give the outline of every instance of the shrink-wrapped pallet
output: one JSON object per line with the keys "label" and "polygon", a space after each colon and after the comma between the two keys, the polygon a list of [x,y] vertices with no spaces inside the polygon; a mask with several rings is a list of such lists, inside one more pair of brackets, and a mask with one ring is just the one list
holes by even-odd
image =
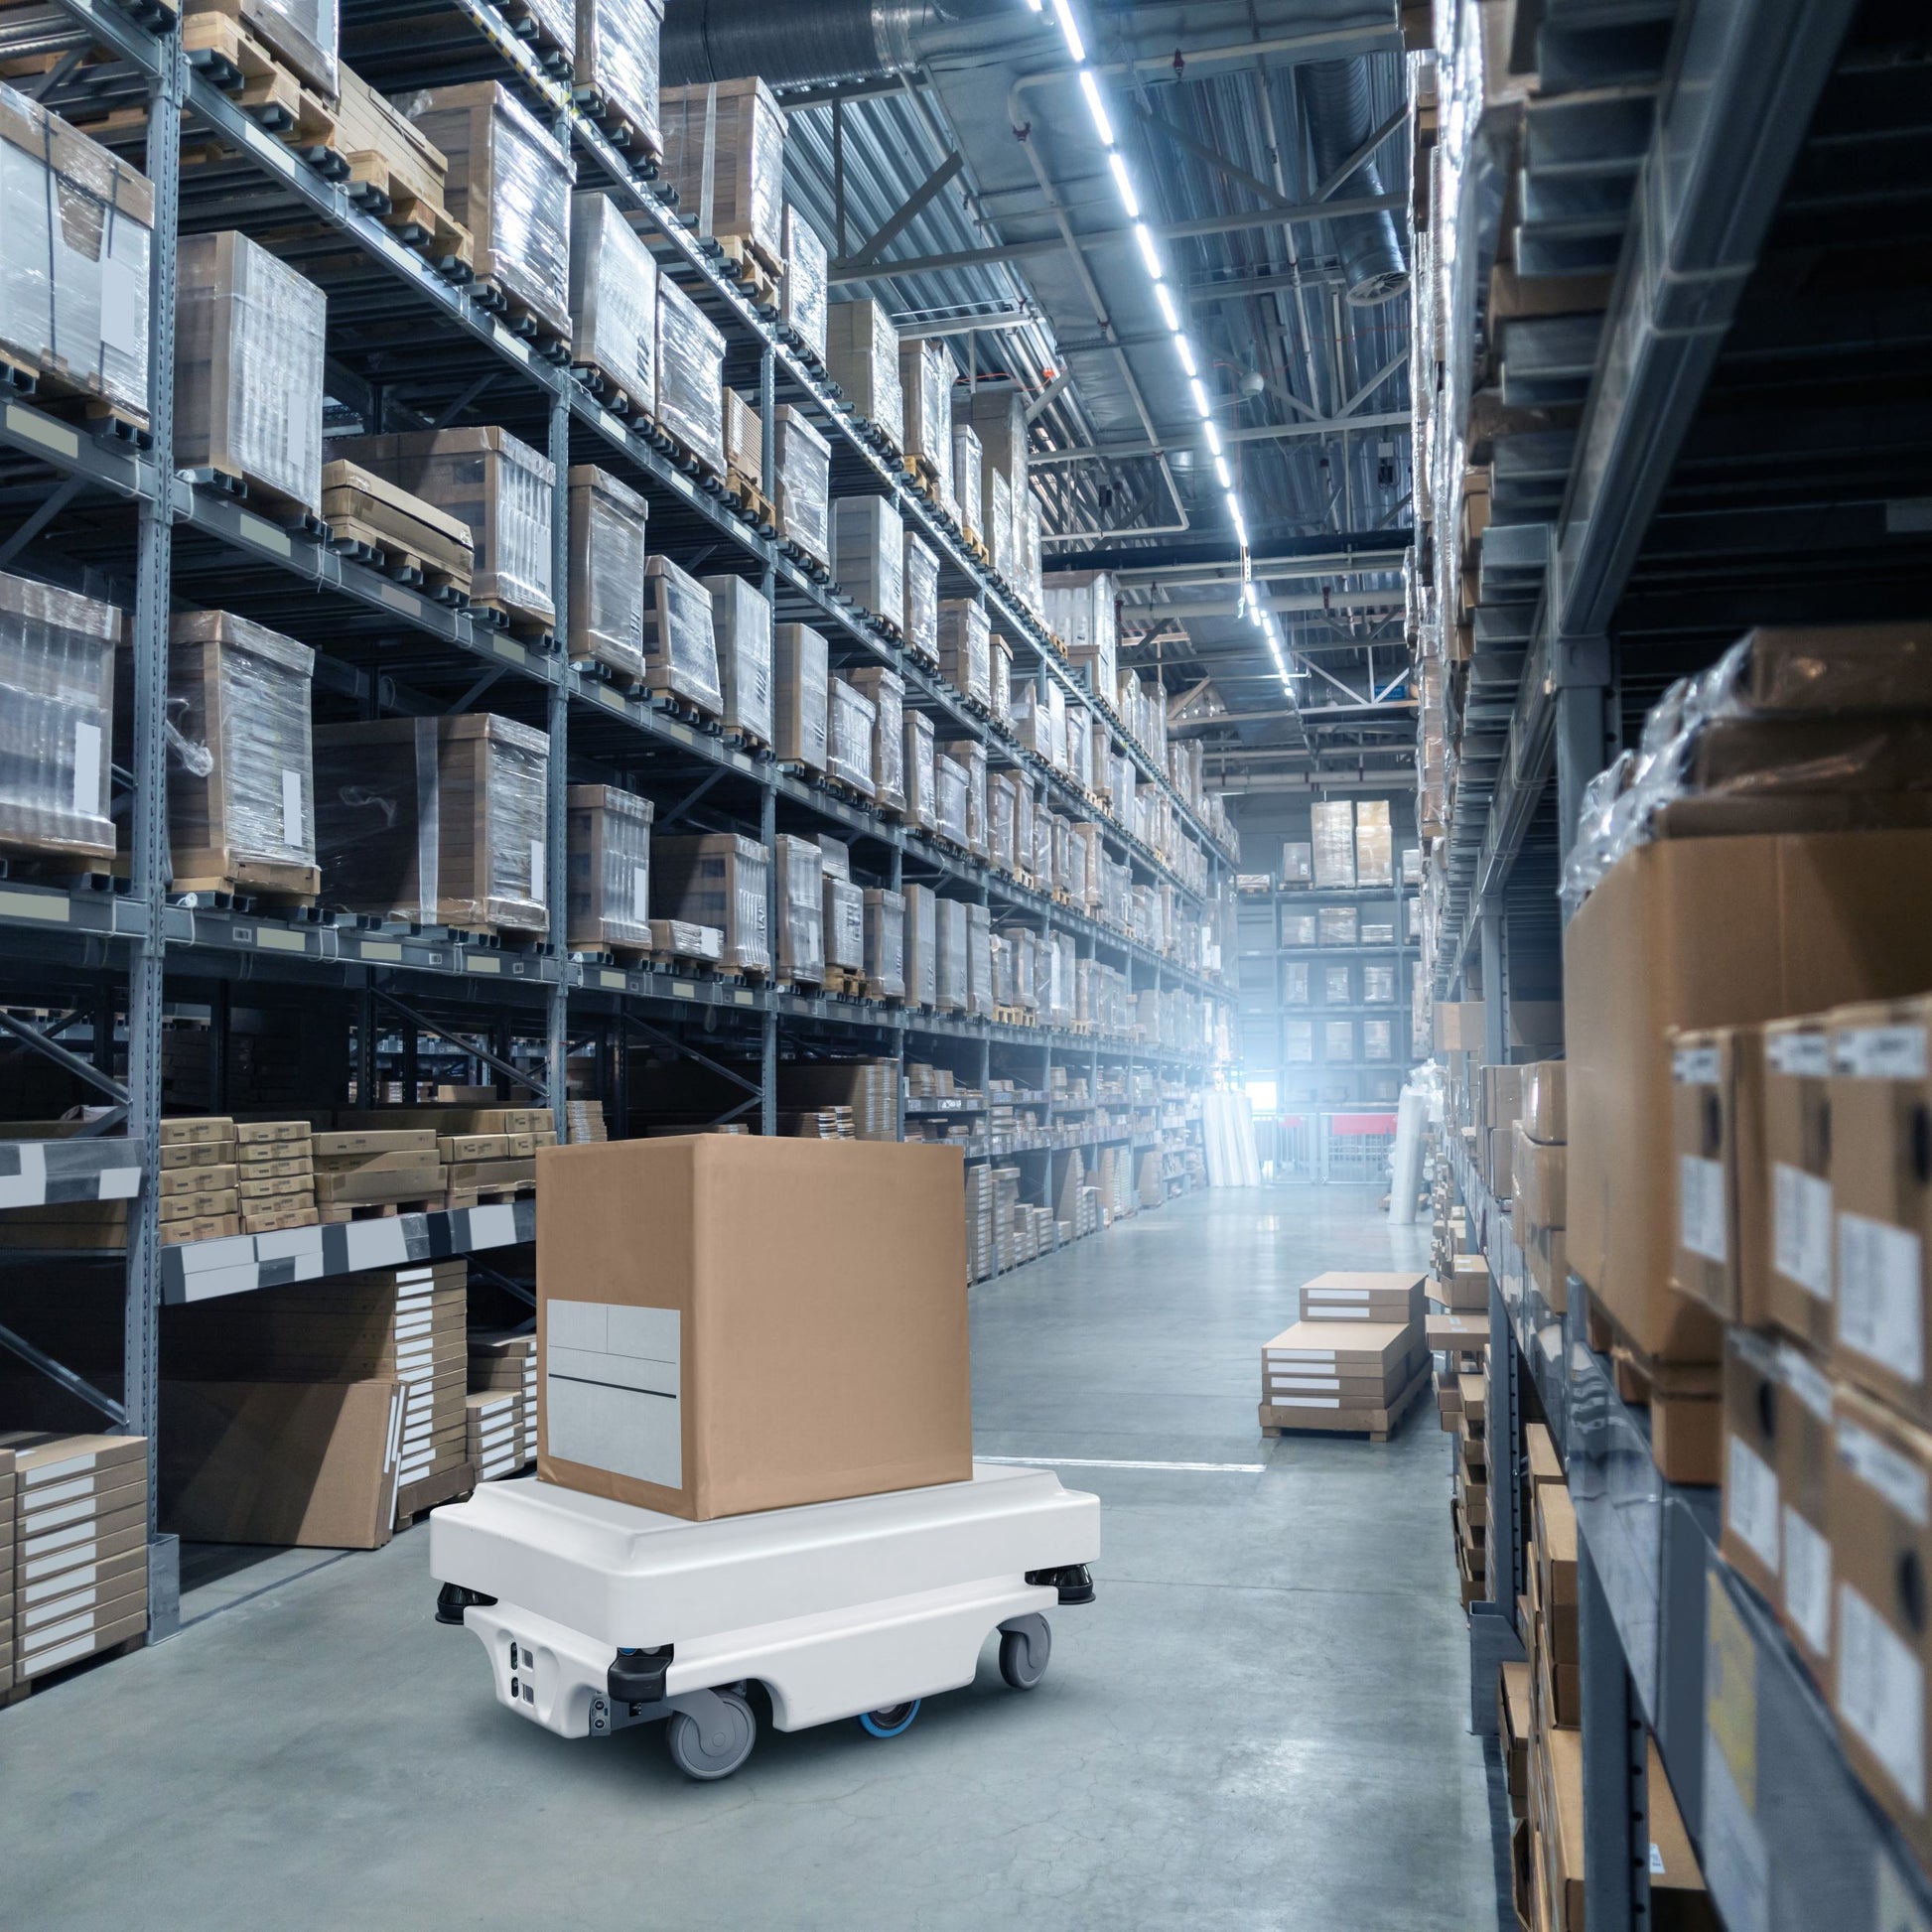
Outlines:
{"label": "shrink-wrapped pallet", "polygon": [[723,709],[711,595],[703,585],[666,557],[650,556],[645,567],[645,600],[642,630],[646,681],[650,690],[669,693],[717,719]]}
{"label": "shrink-wrapped pallet", "polygon": [[829,670],[826,638],[810,626],[795,623],[776,626],[773,643],[774,753],[780,762],[796,764],[821,775],[827,771],[829,709]]}
{"label": "shrink-wrapped pallet", "polygon": [[774,429],[775,503],[779,535],[823,568],[831,568],[830,445],[797,406],[780,405],[776,411]]}
{"label": "shrink-wrapped pallet", "polygon": [[953,439],[951,401],[957,365],[941,342],[909,341],[899,345],[899,371],[904,432],[903,455],[922,462],[936,499],[950,513],[956,513],[952,471]]}
{"label": "shrink-wrapped pallet", "polygon": [[123,615],[109,604],[0,573],[0,851],[79,859],[112,859],[117,842],[109,811],[116,652]]}
{"label": "shrink-wrapped pallet", "polygon": [[826,766],[828,775],[869,799],[874,795],[872,774],[874,742],[879,710],[873,699],[845,678],[835,674],[829,677],[827,752]]}
{"label": "shrink-wrapped pallet", "polygon": [[588,193],[577,196],[571,206],[569,276],[573,363],[590,368],[608,385],[607,398],[647,414],[655,411],[658,273],[654,260],[610,196]]}
{"label": "shrink-wrapped pallet", "polygon": [[965,1012],[970,1000],[969,965],[968,906],[964,901],[953,899],[935,899],[935,1008],[945,1012]]}
{"label": "shrink-wrapped pallet", "polygon": [[599,467],[575,466],[568,473],[569,555],[568,647],[572,660],[602,664],[623,682],[640,683],[644,680],[643,627],[646,593],[647,507],[644,498]]}
{"label": "shrink-wrapped pallet", "polygon": [[822,881],[823,928],[826,967],[862,974],[865,966],[865,891],[847,878],[834,878],[828,869]]}
{"label": "shrink-wrapped pallet", "polygon": [[908,711],[903,714],[903,778],[905,794],[905,816],[908,822],[922,830],[931,832],[938,829],[935,766],[936,762],[934,726],[931,717],[924,712]]}
{"label": "shrink-wrapped pallet", "polygon": [[948,600],[939,604],[937,621],[938,655],[941,674],[971,702],[991,712],[992,706],[991,660],[992,635],[987,613],[972,600]]}
{"label": "shrink-wrapped pallet", "polygon": [[966,774],[965,814],[965,845],[973,857],[986,858],[988,849],[987,797],[988,764],[986,746],[975,738],[946,741],[941,749]]}
{"label": "shrink-wrapped pallet", "polygon": [[820,364],[826,356],[828,301],[828,250],[809,220],[795,206],[786,205],[783,217],[784,273],[780,290],[780,320]]}
{"label": "shrink-wrapped pallet", "polygon": [[902,632],[904,627],[904,535],[902,522],[889,498],[875,495],[836,498],[833,503],[833,574],[841,589],[863,608]]}
{"label": "shrink-wrapped pallet", "polygon": [[963,850],[968,849],[968,773],[965,766],[946,754],[936,752],[933,759],[934,828],[937,833]]}
{"label": "shrink-wrapped pallet", "polygon": [[988,856],[990,863],[1010,874],[1017,870],[1017,809],[1018,785],[1011,773],[990,773],[988,780]]}
{"label": "shrink-wrapped pallet", "polygon": [[1013,560],[1012,531],[1012,491],[1007,474],[989,461],[982,464],[982,540],[986,545],[992,569],[999,577],[1011,576]]}
{"label": "shrink-wrapped pallet", "polygon": [[983,542],[983,452],[978,432],[968,423],[955,423],[952,434],[952,467],[958,520],[965,533]]}
{"label": "shrink-wrapped pallet", "polygon": [[938,664],[939,563],[936,554],[918,537],[908,530],[905,535],[903,553],[903,639],[906,647],[928,664]]}
{"label": "shrink-wrapped pallet", "polygon": [[995,637],[991,639],[990,690],[992,715],[996,723],[1010,728],[1012,723],[1011,689],[1013,653],[1010,643],[1003,638]]}
{"label": "shrink-wrapped pallet", "polygon": [[1111,705],[1117,698],[1117,649],[1116,587],[1112,573],[1103,570],[1055,574],[1044,579],[1043,594],[1046,626],[1063,640],[1071,663],[1087,671],[1093,691]]}
{"label": "shrink-wrapped pallet", "polygon": [[[218,14],[239,23],[283,66],[328,101],[337,100],[341,78],[338,0],[192,0],[182,9],[183,15]],[[197,43],[190,37],[191,51]]]}
{"label": "shrink-wrapped pallet", "polygon": [[907,997],[905,950],[906,895],[889,890],[865,889],[863,895],[863,962],[868,998],[884,1001],[904,1001]]}
{"label": "shrink-wrapped pallet", "polygon": [[785,123],[777,98],[762,78],[745,77],[661,89],[659,111],[664,148],[662,175],[676,189],[681,211],[695,218],[700,234],[751,243],[769,275],[784,273],[783,201]]}
{"label": "shrink-wrapped pallet", "polygon": [[756,584],[745,578],[727,575],[700,579],[712,600],[714,633],[719,664],[723,728],[768,749],[773,743],[773,637],[771,605]]}
{"label": "shrink-wrapped pallet", "polygon": [[762,492],[762,427],[758,407],[737,390],[727,387],[722,392],[723,422],[723,444],[727,469],[735,477],[742,477]]}
{"label": "shrink-wrapped pallet", "polygon": [[778,930],[776,975],[780,981],[818,985],[823,981],[825,966],[823,915],[823,855],[815,841],[778,833],[773,857],[777,870]]}
{"label": "shrink-wrapped pallet", "polygon": [[904,887],[905,912],[904,939],[905,998],[908,1004],[931,1009],[936,1004],[937,930],[936,897],[929,888],[914,884]]}
{"label": "shrink-wrapped pallet", "polygon": [[904,412],[898,361],[898,339],[886,304],[867,298],[832,303],[828,313],[826,364],[830,374],[854,410],[883,433],[895,450],[903,452]]}
{"label": "shrink-wrapped pallet", "polygon": [[1356,886],[1355,811],[1353,800],[1315,801],[1311,807],[1312,874],[1316,890],[1351,890]]}
{"label": "shrink-wrapped pallet", "polygon": [[659,427],[715,478],[722,480],[728,468],[724,444],[723,371],[725,341],[723,334],[668,275],[658,277],[655,364],[656,395],[654,413]]}
{"label": "shrink-wrapped pallet", "polygon": [[903,682],[897,673],[879,666],[858,667],[846,674],[850,683],[872,700],[876,708],[872,766],[873,798],[882,809],[901,815],[906,811],[905,769],[903,736]]}
{"label": "shrink-wrapped pallet", "polygon": [[616,116],[631,138],[620,142],[640,160],[639,148],[656,155],[663,148],[660,115],[660,41],[664,9],[663,0],[575,0],[575,59],[572,78],[576,89],[593,91],[608,116]]}
{"label": "shrink-wrapped pallet", "polygon": [[737,971],[766,975],[772,967],[767,922],[767,894],[772,856],[760,842],[738,834],[718,833],[652,839],[650,889],[656,918],[715,929],[723,934],[720,963]]}
{"label": "shrink-wrapped pallet", "polygon": [[574,952],[614,949],[648,950],[650,943],[650,835],[654,809],[650,801],[613,786],[593,784],[568,787],[568,947]]}
{"label": "shrink-wrapped pallet", "polygon": [[990,913],[987,906],[969,902],[965,907],[967,930],[967,1011],[975,1018],[993,1019],[994,1007]]}
{"label": "shrink-wrapped pallet", "polygon": [[1365,799],[1356,801],[1355,834],[1356,885],[1361,888],[1394,886],[1395,882],[1390,802],[1386,799]]}

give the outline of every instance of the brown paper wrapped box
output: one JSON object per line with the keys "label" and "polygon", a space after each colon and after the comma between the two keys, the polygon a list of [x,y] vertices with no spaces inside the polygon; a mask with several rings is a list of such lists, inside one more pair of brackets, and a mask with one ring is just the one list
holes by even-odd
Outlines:
{"label": "brown paper wrapped box", "polygon": [[542,1480],[693,1520],[970,1479],[972,1450],[962,1161],[955,1148],[703,1135],[552,1148],[539,1151],[538,1320]]}

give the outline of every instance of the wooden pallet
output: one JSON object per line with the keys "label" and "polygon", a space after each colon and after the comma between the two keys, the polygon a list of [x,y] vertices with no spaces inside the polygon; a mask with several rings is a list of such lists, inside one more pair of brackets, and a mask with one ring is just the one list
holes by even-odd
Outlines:
{"label": "wooden pallet", "polygon": [[474,558],[470,527],[449,513],[350,461],[337,460],[323,466],[322,502],[334,545],[384,572],[467,601],[471,588]]}
{"label": "wooden pallet", "polygon": [[518,1198],[534,1197],[537,1182],[532,1179],[513,1183],[448,1188],[441,1204],[445,1212],[484,1205],[506,1204]]}
{"label": "wooden pallet", "polygon": [[[224,895],[232,900],[248,899],[266,905],[288,908],[314,906],[319,899],[321,875],[318,867],[240,860],[221,872],[196,870],[193,866],[175,874],[168,889],[171,897],[189,895]],[[198,860],[210,855],[197,853]]]}
{"label": "wooden pallet", "polygon": [[339,130],[335,105],[311,86],[239,21],[212,11],[184,16],[179,33],[191,67],[234,98],[251,119],[335,179],[345,179],[349,169],[338,146]]}
{"label": "wooden pallet", "polygon": [[1037,1015],[1023,1007],[1002,1005],[995,1008],[995,1019],[997,1024],[1020,1027],[1037,1026]]}
{"label": "wooden pallet", "polygon": [[1339,1435],[1365,1437],[1372,1443],[1384,1444],[1391,1440],[1431,1382],[1431,1371],[1427,1362],[1387,1409],[1352,1412],[1354,1420],[1341,1420],[1351,1412],[1311,1411],[1306,1422],[1290,1412],[1265,1403],[1258,1406],[1262,1435],[1283,1438],[1315,1435]]}
{"label": "wooden pallet", "polygon": [[537,309],[505,284],[500,277],[480,271],[470,290],[479,306],[495,314],[508,331],[534,345],[547,360],[568,361],[571,334],[567,323]]}
{"label": "wooden pallet", "polygon": [[650,707],[666,716],[674,718],[707,735],[722,736],[723,722],[682,694],[662,689],[648,689],[647,694]]}
{"label": "wooden pallet", "polygon": [[447,163],[442,155],[396,107],[347,68],[342,65],[337,112],[339,151],[347,168],[345,187],[350,200],[394,232],[397,238],[447,273],[454,267],[474,272],[475,248],[471,232],[448,213],[446,205]]}
{"label": "wooden pallet", "polygon": [[50,352],[43,361],[31,361],[10,350],[0,352],[0,389],[24,398],[30,398],[53,414],[77,417],[95,429],[144,448],[151,442],[151,420],[146,410],[101,393],[98,379],[74,372],[64,358]]}
{"label": "wooden pallet", "polygon": [[937,469],[930,460],[921,454],[914,453],[903,458],[902,472],[914,485],[935,499],[939,498],[941,482]]}
{"label": "wooden pallet", "polygon": [[475,1466],[466,1459],[444,1471],[423,1477],[398,1489],[396,1497],[395,1530],[400,1533],[420,1521],[433,1509],[449,1502],[464,1499],[474,1492],[477,1480]]}
{"label": "wooden pallet", "polygon": [[725,494],[739,513],[762,535],[773,535],[778,527],[776,507],[748,475],[734,467],[728,468],[725,484]]}
{"label": "wooden pallet", "polygon": [[468,606],[472,619],[493,626],[541,651],[547,652],[555,647],[554,614],[512,604],[497,598],[473,597]]}
{"label": "wooden pallet", "polygon": [[732,277],[757,307],[775,317],[779,307],[779,284],[782,277],[782,264],[773,262],[758,244],[742,236],[715,237]]}
{"label": "wooden pallet", "polygon": [[820,990],[824,995],[857,999],[867,997],[867,979],[863,971],[828,965],[825,969]]}

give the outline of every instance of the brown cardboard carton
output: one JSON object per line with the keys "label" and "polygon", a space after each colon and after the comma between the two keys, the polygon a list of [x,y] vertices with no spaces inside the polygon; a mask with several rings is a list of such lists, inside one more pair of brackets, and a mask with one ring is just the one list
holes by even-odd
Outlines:
{"label": "brown cardboard carton", "polygon": [[1568,1210],[1570,1264],[1641,1349],[1659,1359],[1717,1361],[1722,1329],[1715,1314],[1668,1286],[1673,1201],[1666,1133],[1670,1083],[1668,1029],[1742,1025],[1825,1008],[1853,998],[1902,996],[1932,981],[1932,930],[1921,886],[1932,866],[1932,832],[1898,831],[1660,840],[1628,852],[1596,887],[1565,930],[1567,1101],[1571,1148]]}
{"label": "brown cardboard carton", "polygon": [[1522,1121],[1529,1138],[1541,1144],[1557,1144],[1568,1140],[1565,1103],[1565,1063],[1560,1060],[1545,1060],[1529,1064],[1522,1069]]}
{"label": "brown cardboard carton", "polygon": [[1507,1786],[1513,1816],[1522,1816],[1527,1804],[1528,1757],[1530,1725],[1530,1672],[1527,1663],[1506,1660],[1498,1670],[1498,1734],[1505,1765]]}
{"label": "brown cardboard carton", "polygon": [[1327,1271],[1304,1284],[1300,1292],[1301,1314],[1305,1320],[1421,1323],[1424,1316],[1424,1277],[1423,1273]]}
{"label": "brown cardboard carton", "polygon": [[1521,1114],[1524,1067],[1498,1064],[1482,1066],[1481,1124],[1492,1129],[1509,1127]]}
{"label": "brown cardboard carton", "polygon": [[1548,1426],[1540,1423],[1527,1423],[1524,1428],[1527,1466],[1533,1492],[1547,1484],[1564,1484],[1563,1465]]}
{"label": "brown cardboard carton", "polygon": [[1770,1225],[1745,1247],[1744,1266],[1757,1268],[1759,1279],[1745,1279],[1740,1290],[1744,1305],[1765,1309],[1773,1324],[1821,1353],[1831,1348],[1833,1320],[1833,1221],[1830,1179],[1830,1034],[1824,1017],[1772,1021],[1763,1030],[1762,1130],[1765,1176],[1758,1192]]}
{"label": "brown cardboard carton", "polygon": [[1780,1438],[1787,1425],[1774,1345],[1767,1339],[1734,1327],[1727,1332],[1724,1379],[1725,1454],[1721,1551],[1725,1558],[1772,1603],[1780,1601],[1781,1518],[1778,1467]]}
{"label": "brown cardboard carton", "polygon": [[1518,1223],[1559,1230],[1565,1225],[1567,1151],[1565,1145],[1540,1142],[1531,1137],[1520,1119],[1512,1128],[1513,1143],[1510,1166]]}
{"label": "brown cardboard carton", "polygon": [[1513,1163],[1515,1124],[1514,1119],[1507,1124],[1489,1129],[1486,1136],[1488,1154],[1486,1175],[1489,1187],[1498,1200],[1507,1201],[1513,1197],[1514,1189]]}
{"label": "brown cardboard carton", "polygon": [[870,1142],[690,1136],[539,1150],[540,1477],[567,1486],[694,1520],[970,1478],[971,1443],[963,1174],[957,1149]]}
{"label": "brown cardboard carton", "polygon": [[1488,1313],[1490,1292],[1490,1273],[1487,1262],[1480,1254],[1456,1255],[1449,1273],[1437,1275],[1431,1297],[1450,1311]]}
{"label": "brown cardboard carton", "polygon": [[1831,1016],[1830,1175],[1834,1216],[1836,1321],[1832,1359],[1839,1372],[1877,1393],[1920,1422],[1932,1424],[1932,1378],[1927,1378],[1927,1309],[1932,1306],[1932,1273],[1927,1266],[1927,1242],[1932,1233],[1932,1090],[1926,1052],[1932,998],[1838,1010]]}
{"label": "brown cardboard carton", "polygon": [[1927,1810],[1928,1664],[1932,1664],[1932,1628],[1924,1614],[1923,1580],[1932,1570],[1932,1437],[1856,1390],[1836,1391],[1830,1504],[1836,1627],[1831,1693],[1845,1750],[1862,1782],[1897,1824],[1922,1862],[1932,1858],[1932,1821]]}
{"label": "brown cardboard carton", "polygon": [[1768,1321],[1768,1307],[1747,1301],[1745,1288],[1758,1289],[1766,1277],[1759,1245],[1766,1230],[1762,1118],[1762,1032],[1754,1028],[1724,1028],[1674,1034],[1672,1064],[1672,1139],[1676,1208],[1671,1284],[1726,1320],[1757,1328]]}

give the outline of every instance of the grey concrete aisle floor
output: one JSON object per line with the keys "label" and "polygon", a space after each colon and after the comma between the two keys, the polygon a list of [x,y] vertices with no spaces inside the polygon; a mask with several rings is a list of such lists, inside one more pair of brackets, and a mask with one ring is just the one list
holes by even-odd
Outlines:
{"label": "grey concrete aisle floor", "polygon": [[671,1768],[654,1725],[600,1743],[560,1740],[495,1706],[475,1638],[434,1624],[422,1531],[246,1598],[205,1594],[179,1638],[57,1687],[0,1716],[0,1923],[12,1929],[231,1927],[1153,1927],[1459,1932],[1496,1923],[1483,1753],[1467,1733],[1466,1644],[1450,1546],[1444,1441],[1426,1404],[1388,1447],[1334,1437],[1262,1443],[1255,1430],[1258,1344],[1291,1319],[1295,1286],[1320,1268],[1420,1264],[1422,1234],[1392,1230],[1352,1191],[1288,1188],[1210,1193],[1143,1216],[974,1292],[975,1412],[982,1453],[1123,1462],[1263,1464],[1243,1470],[1066,1467],[1061,1478],[1104,1499],[1097,1603],[1058,1612],[1051,1670],[1034,1694],[1007,1691],[988,1652],[972,1689],[929,1702],[905,1736],[875,1742],[852,1724],[761,1738],[748,1768],[723,1785],[692,1786]]}

